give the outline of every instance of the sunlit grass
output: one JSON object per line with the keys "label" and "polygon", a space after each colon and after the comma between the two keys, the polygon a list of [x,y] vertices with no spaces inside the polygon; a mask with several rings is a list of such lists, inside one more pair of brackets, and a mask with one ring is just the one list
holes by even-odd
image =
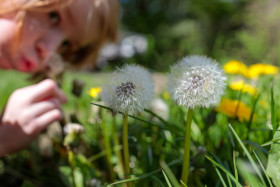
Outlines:
{"label": "sunlit grass", "polygon": [[[90,181],[98,182],[104,185],[117,186],[123,186],[126,182],[133,181],[133,186],[152,186],[185,185],[180,182],[180,177],[183,160],[184,134],[186,130],[184,126],[188,109],[175,105],[168,96],[164,86],[157,92],[156,97],[162,99],[169,109],[168,116],[160,116],[159,111],[153,111],[148,107],[144,112],[128,117],[128,143],[131,160],[129,164],[133,174],[129,180],[124,178],[120,162],[121,155],[117,152],[122,152],[122,147],[119,143],[115,144],[117,137],[121,143],[122,133],[122,113],[112,116],[110,110],[100,101],[100,97],[92,98],[89,93],[91,87],[100,87],[109,79],[108,74],[101,73],[67,72],[64,77],[62,89],[67,95],[69,102],[63,106],[64,114],[68,122],[73,121],[73,114],[86,129],[71,160],[74,168],[72,178],[75,177],[75,184],[89,186]],[[244,186],[249,184],[259,186],[273,186],[272,182],[278,182],[271,173],[277,170],[277,144],[279,140],[278,135],[273,138],[274,132],[279,125],[280,90],[278,75],[261,76],[258,80],[251,80],[245,79],[247,83],[253,84],[259,90],[257,96],[238,90],[233,90],[228,87],[223,98],[240,101],[250,108],[251,114],[247,120],[240,120],[237,115],[224,113],[213,108],[205,109],[194,109],[191,131],[189,180],[187,186]],[[0,165],[4,169],[0,171],[0,179],[3,180],[3,173],[15,176],[17,180],[26,180],[26,184],[39,185],[40,181],[50,185],[59,184],[69,186],[72,182],[70,168],[62,148],[55,144],[53,156],[49,158],[39,154],[36,142],[27,149],[16,154],[4,158]],[[0,108],[4,106],[9,96],[15,89],[34,83],[28,79],[29,75],[10,71],[0,71],[2,81],[0,81]],[[110,171],[106,157],[108,149],[105,148],[105,133],[111,144],[111,163],[116,176],[115,180],[110,180]],[[72,94],[72,80],[78,80],[85,83],[80,98]],[[270,157],[270,172],[266,171],[267,164],[271,144],[275,150]],[[229,75],[229,82],[241,77],[237,75]],[[36,169],[46,172],[45,176],[35,174]],[[31,163],[28,170],[25,169],[27,163]],[[56,171],[52,168],[61,168]],[[106,123],[106,129],[103,128]]]}

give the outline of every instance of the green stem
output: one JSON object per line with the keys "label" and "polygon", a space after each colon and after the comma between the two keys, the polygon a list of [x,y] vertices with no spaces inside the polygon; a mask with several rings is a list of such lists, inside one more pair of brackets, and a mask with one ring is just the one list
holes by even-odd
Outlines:
{"label": "green stem", "polygon": [[254,102],[250,116],[250,118],[248,124],[248,131],[247,131],[245,140],[249,140],[249,136],[252,130],[252,125],[255,111],[256,107],[256,105],[260,97],[260,94],[258,94],[257,97]]}
{"label": "green stem", "polygon": [[158,137],[158,127],[153,126],[152,129],[152,145],[155,149],[156,147],[156,145]]}
{"label": "green stem", "polygon": [[[116,147],[119,147],[120,145],[119,139],[117,134],[116,121],[116,116],[113,116],[113,136],[114,142]],[[124,172],[125,170],[123,161],[121,151],[120,149],[116,149],[115,151],[116,151],[117,156],[119,160],[119,164],[121,169],[121,171],[119,175],[120,175],[120,178],[123,178]]]}
{"label": "green stem", "polygon": [[73,159],[74,155],[71,149],[69,147],[68,149],[68,159],[71,169],[71,173],[73,185],[73,187],[76,187],[75,179],[74,172],[74,166]]}
{"label": "green stem", "polygon": [[[130,179],[130,174],[129,161],[129,157],[128,140],[128,126],[127,119],[128,121],[128,116],[126,113],[123,117],[123,141],[124,161],[125,175],[126,179]],[[130,183],[127,183],[128,187],[132,187],[132,183],[128,182]]]}
{"label": "green stem", "polygon": [[112,151],[110,143],[110,139],[108,135],[107,128],[106,124],[103,117],[102,110],[101,112],[102,128],[104,139],[105,148],[106,152],[106,157],[108,165],[108,167],[110,175],[110,178],[113,182],[115,179],[115,175],[113,171],[113,167],[111,161],[112,155]]}
{"label": "green stem", "polygon": [[187,117],[186,126],[185,142],[184,149],[184,155],[183,166],[181,178],[182,182],[186,184],[187,185],[189,170],[190,153],[190,149],[191,133],[190,135],[191,128],[192,116],[193,110],[191,109],[189,109]]}
{"label": "green stem", "polygon": [[233,118],[238,118],[238,112],[240,105],[241,99],[243,94],[242,90],[243,90],[244,85],[243,85],[239,93],[237,101],[238,102],[236,107],[235,110]]}

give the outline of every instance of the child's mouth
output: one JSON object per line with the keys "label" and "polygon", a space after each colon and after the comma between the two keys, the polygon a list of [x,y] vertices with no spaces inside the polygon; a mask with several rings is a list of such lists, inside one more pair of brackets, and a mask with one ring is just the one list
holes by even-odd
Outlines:
{"label": "child's mouth", "polygon": [[20,69],[21,71],[25,72],[29,72],[33,70],[35,66],[34,63],[24,58],[23,58],[21,62]]}

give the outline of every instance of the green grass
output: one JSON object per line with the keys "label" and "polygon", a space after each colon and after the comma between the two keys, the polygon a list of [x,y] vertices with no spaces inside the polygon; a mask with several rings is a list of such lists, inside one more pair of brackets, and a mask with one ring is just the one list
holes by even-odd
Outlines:
{"label": "green grass", "polygon": [[[243,186],[248,183],[258,186],[273,186],[271,176],[269,174],[280,167],[276,164],[279,160],[277,151],[272,156],[269,152],[271,144],[276,151],[279,137],[273,137],[273,130],[266,125],[271,122],[275,128],[279,120],[280,94],[278,76],[274,77],[273,93],[270,85],[272,80],[270,76],[264,76],[255,82],[261,94],[257,98],[246,93],[239,97],[239,92],[227,88],[224,97],[234,99],[240,99],[252,109],[256,117],[250,116],[248,121],[240,121],[236,118],[231,118],[224,114],[217,112],[213,108],[207,109],[195,109],[192,123],[190,153],[190,167],[188,184],[181,183],[180,178],[182,166],[185,129],[184,125],[187,112],[186,108],[175,105],[173,101],[163,96],[163,89],[159,90],[156,96],[162,99],[166,104],[169,110],[169,114],[167,118],[160,115],[160,111],[155,111],[150,108],[138,115],[128,117],[128,138],[130,157],[130,163],[132,174],[130,179],[124,179],[120,174],[121,169],[118,160],[117,151],[122,151],[122,146],[115,144],[113,137],[113,130],[121,142],[122,134],[122,113],[113,117],[110,110],[100,103],[100,99],[94,99],[89,96],[88,92],[91,87],[99,87],[108,80],[108,73],[67,72],[63,80],[62,89],[68,97],[68,102],[63,107],[67,123],[74,119],[69,116],[74,115],[85,128],[85,133],[79,138],[75,140],[75,153],[73,158],[74,176],[79,185],[89,186],[90,181],[111,186],[122,186],[125,182],[133,181],[133,185],[142,187],[155,186],[186,186],[190,187],[219,186]],[[71,171],[65,151],[60,145],[61,139],[52,139],[53,147],[53,154],[51,158],[40,154],[40,146],[37,140],[28,148],[16,154],[10,155],[2,159],[0,170],[0,180],[5,185],[13,185],[22,182],[31,186],[37,186],[43,184],[51,186],[70,186],[72,182]],[[1,94],[0,103],[1,108],[5,105],[9,96],[14,90],[35,83],[27,79],[28,75],[11,71],[0,71],[1,77],[0,90]],[[104,135],[108,136],[109,140],[106,144],[111,146],[112,153],[111,162],[117,180],[110,180],[110,169],[108,165],[107,152]],[[72,94],[72,83],[74,79],[85,82],[82,95],[78,98]],[[266,172],[267,162],[269,155],[271,159],[270,172]],[[236,77],[230,76],[229,81]],[[42,134],[48,133],[46,129]],[[164,84],[159,80],[158,84]],[[116,127],[112,126],[116,121]],[[248,170],[248,166],[253,170]],[[15,179],[11,180],[12,175]]]}

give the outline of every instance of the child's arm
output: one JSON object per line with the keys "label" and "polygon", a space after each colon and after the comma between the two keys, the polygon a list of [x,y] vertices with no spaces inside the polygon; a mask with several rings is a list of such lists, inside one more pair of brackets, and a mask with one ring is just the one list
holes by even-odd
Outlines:
{"label": "child's arm", "polygon": [[10,97],[0,119],[0,156],[15,152],[27,146],[32,140],[36,138],[38,134],[50,124],[55,121],[58,121],[62,116],[60,108],[62,103],[66,103],[66,97],[64,93],[57,87],[55,82],[49,79],[41,82],[35,85],[30,86],[16,90]]}

